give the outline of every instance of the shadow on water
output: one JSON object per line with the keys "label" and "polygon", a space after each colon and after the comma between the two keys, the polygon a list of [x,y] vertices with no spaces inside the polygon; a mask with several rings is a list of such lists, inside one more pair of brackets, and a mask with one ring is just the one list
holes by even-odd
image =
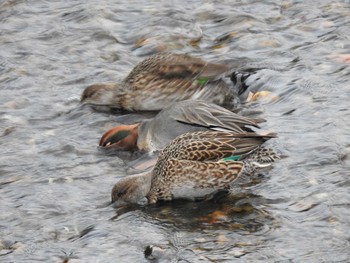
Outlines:
{"label": "shadow on water", "polygon": [[204,261],[206,252],[211,251],[217,251],[216,259],[239,258],[251,253],[255,250],[265,246],[266,240],[257,238],[253,243],[251,239],[247,240],[248,236],[259,236],[272,230],[278,227],[278,223],[266,209],[262,208],[260,204],[266,204],[267,200],[260,196],[249,194],[234,195],[227,193],[218,193],[212,200],[192,202],[184,200],[177,200],[173,202],[162,203],[154,206],[135,206],[121,207],[116,210],[116,215],[110,219],[114,224],[118,224],[123,221],[140,220],[151,222],[161,228],[166,229],[169,234],[167,242],[156,240],[144,245],[145,258],[159,260],[182,260],[190,262],[195,257],[201,256]]}
{"label": "shadow on water", "polygon": [[117,215],[110,219],[116,221],[121,220],[126,214],[136,210],[141,211],[145,216],[157,221],[162,225],[172,226],[179,230],[193,232],[200,231],[205,229],[218,230],[222,229],[226,230],[252,232],[256,232],[264,228],[264,224],[273,220],[266,211],[260,210],[253,205],[255,199],[259,200],[259,196],[231,196],[226,193],[218,193],[213,200],[191,202],[187,200],[177,200],[170,203],[168,202],[153,206],[136,207],[136,206],[120,208],[116,210]]}

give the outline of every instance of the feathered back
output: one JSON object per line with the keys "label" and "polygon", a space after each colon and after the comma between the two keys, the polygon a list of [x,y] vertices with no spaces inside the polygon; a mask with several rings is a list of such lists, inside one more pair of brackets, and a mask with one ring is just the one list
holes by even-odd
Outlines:
{"label": "feathered back", "polygon": [[259,148],[262,143],[271,138],[277,137],[276,135],[271,133],[272,134],[261,135],[254,133],[236,133],[226,132],[204,131],[200,131],[200,132],[186,133],[177,137],[169,144],[164,148],[160,154],[154,169],[154,177],[157,177],[168,159],[188,160],[205,162],[203,161],[216,161],[234,155],[246,155]]}

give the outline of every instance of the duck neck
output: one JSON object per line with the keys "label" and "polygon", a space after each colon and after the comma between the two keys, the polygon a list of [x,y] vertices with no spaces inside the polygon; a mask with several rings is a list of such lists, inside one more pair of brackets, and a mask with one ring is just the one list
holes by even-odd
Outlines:
{"label": "duck neck", "polygon": [[130,144],[132,149],[134,150],[140,148],[138,147],[138,143],[140,132],[140,123],[136,123],[138,124],[131,125],[131,134],[127,137],[130,138]]}
{"label": "duck neck", "polygon": [[135,178],[137,182],[139,189],[140,196],[142,196],[142,198],[147,196],[151,188],[152,175],[152,171],[146,171],[148,172],[144,172],[135,176],[137,178]]}
{"label": "duck neck", "polygon": [[143,121],[139,123],[137,132],[138,132],[137,148],[144,151],[149,152],[150,150],[149,140],[147,139],[148,135],[149,125],[150,127],[151,121],[152,119],[148,120],[143,120]]}
{"label": "duck neck", "polygon": [[104,84],[99,84],[101,85],[101,89],[105,91],[103,93],[101,96],[101,104],[103,105],[112,106],[114,107],[115,105],[118,109],[120,106],[120,101],[119,97],[121,96],[116,96],[117,93],[119,95],[120,91],[119,93],[120,88],[118,84],[114,83],[106,83]]}

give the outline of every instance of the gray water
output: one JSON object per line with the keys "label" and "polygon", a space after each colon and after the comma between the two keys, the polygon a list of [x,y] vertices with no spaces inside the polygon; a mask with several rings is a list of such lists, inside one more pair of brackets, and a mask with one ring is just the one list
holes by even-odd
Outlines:
{"label": "gray water", "polygon": [[[41,1],[3,0],[0,4],[0,145],[0,262],[122,262],[147,262],[143,254],[146,247],[150,245],[163,248],[163,262],[350,262],[350,223],[350,157],[350,97],[349,70],[350,44],[350,1],[110,1]],[[271,170],[249,182],[237,186],[230,196],[207,202],[179,202],[150,207],[113,208],[110,204],[110,190],[116,181],[126,175],[128,160],[104,153],[97,148],[98,141],[103,132],[121,122],[131,123],[142,116],[136,114],[124,116],[98,112],[89,107],[80,107],[79,96],[87,85],[100,82],[110,82],[122,79],[142,57],[161,51],[188,53],[212,61],[222,61],[260,68],[259,72],[250,78],[252,90],[269,90],[277,100],[266,98],[243,105],[247,109],[257,111],[267,120],[262,129],[278,132],[279,138],[271,141],[270,145],[285,155]]]}

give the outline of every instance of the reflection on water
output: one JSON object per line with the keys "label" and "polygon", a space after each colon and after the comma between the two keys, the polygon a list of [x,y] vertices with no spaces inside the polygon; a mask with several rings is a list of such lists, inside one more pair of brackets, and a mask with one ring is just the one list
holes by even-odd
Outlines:
{"label": "reflection on water", "polygon": [[[136,1],[107,1],[7,1],[0,2],[0,88],[0,144],[0,262],[11,262],[83,262],[148,262],[143,253],[148,246],[154,247],[161,262],[259,262],[294,261],[301,262],[345,262],[349,260],[349,170],[350,166],[349,95],[349,30],[348,1],[272,1],[268,2],[238,1],[203,2],[199,1]],[[114,183],[126,174],[131,156],[118,156],[101,151],[97,147],[101,134],[118,123],[131,123],[148,116],[137,114],[120,116],[119,113],[101,112],[79,105],[80,94],[87,85],[99,82],[109,82],[122,79],[143,56],[162,51],[170,51],[193,54],[214,61],[225,61],[240,69],[259,69],[248,81],[251,91],[268,90],[276,99],[260,99],[244,104],[244,110],[257,112],[267,119],[263,129],[277,131],[280,137],[268,143],[286,156],[276,164],[272,170],[248,183],[238,184],[230,195],[206,202],[179,202],[150,207],[113,208],[110,204],[110,191]]]}

